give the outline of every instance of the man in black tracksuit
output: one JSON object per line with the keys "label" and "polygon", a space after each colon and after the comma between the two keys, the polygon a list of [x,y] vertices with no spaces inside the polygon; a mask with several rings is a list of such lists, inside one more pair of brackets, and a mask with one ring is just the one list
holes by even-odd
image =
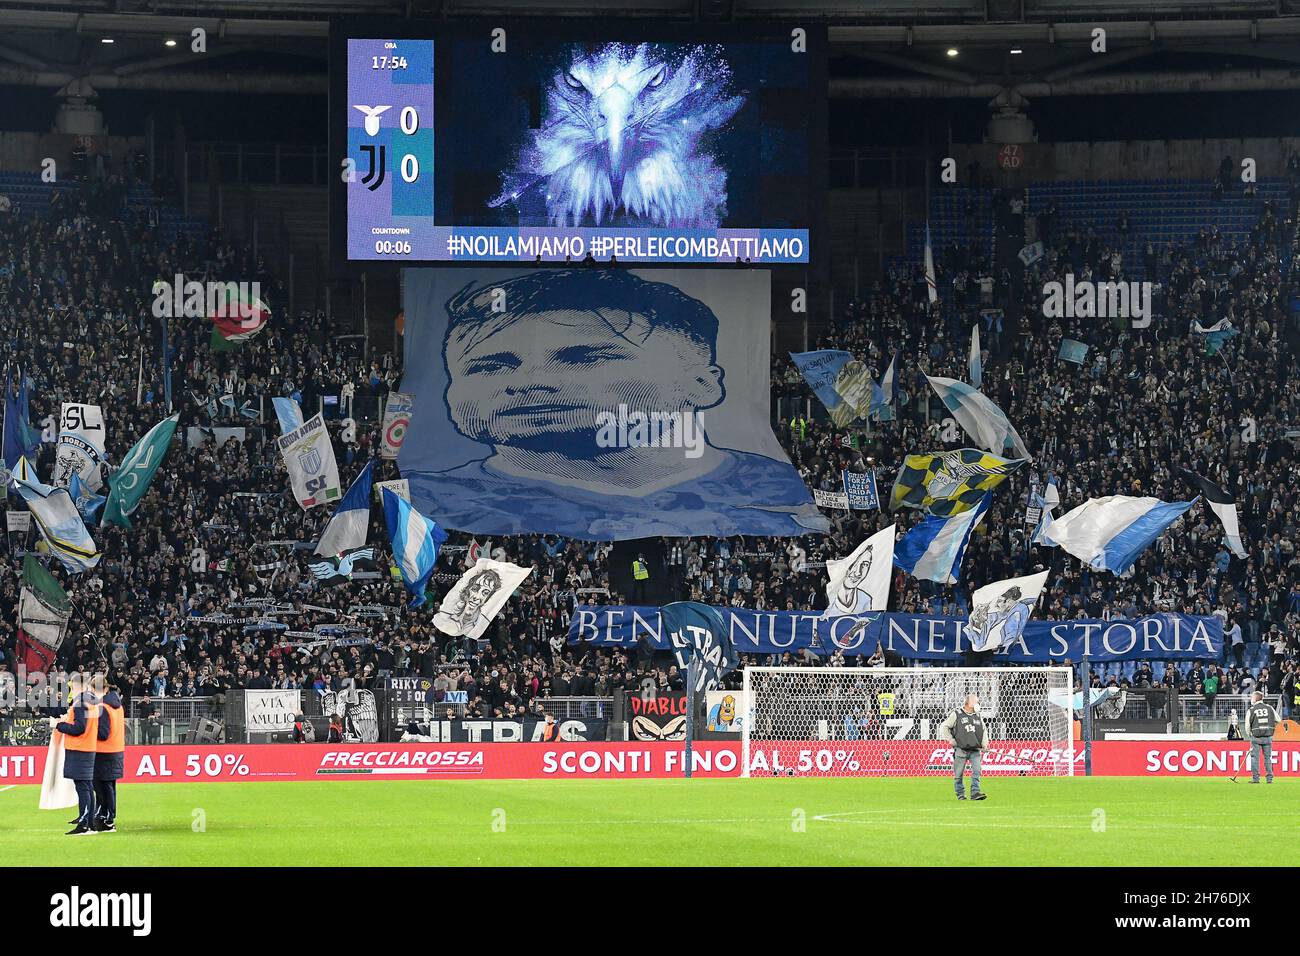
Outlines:
{"label": "man in black tracksuit", "polygon": [[116,784],[124,773],[125,727],[123,706],[116,685],[110,684],[101,700],[98,725],[98,741],[94,771],[94,782],[97,810],[96,829],[101,832],[115,832],[115,823],[117,804]]}

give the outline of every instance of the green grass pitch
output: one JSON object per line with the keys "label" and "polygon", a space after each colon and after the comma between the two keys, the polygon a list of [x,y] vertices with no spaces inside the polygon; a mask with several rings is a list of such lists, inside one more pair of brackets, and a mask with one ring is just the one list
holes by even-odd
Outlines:
{"label": "green grass pitch", "polygon": [[1245,779],[1030,778],[986,779],[987,802],[956,802],[949,779],[801,779],[610,781],[383,781],[121,785],[118,833],[65,838],[72,811],[39,811],[35,786],[0,787],[0,838],[5,865],[271,865],[630,865],[1099,865],[1292,865],[1292,839],[1300,822],[1300,780],[1251,785]]}

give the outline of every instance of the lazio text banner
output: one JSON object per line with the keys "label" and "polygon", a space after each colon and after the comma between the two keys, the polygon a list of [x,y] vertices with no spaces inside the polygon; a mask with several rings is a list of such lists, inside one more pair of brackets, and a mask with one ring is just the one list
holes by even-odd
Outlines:
{"label": "lazio text banner", "polygon": [[[965,619],[883,612],[826,618],[818,611],[762,611],[719,607],[737,653],[786,653],[808,648],[824,656],[839,648],[847,655],[870,655],[878,642],[905,659],[957,662],[969,649],[969,643],[961,634]],[[1163,613],[1134,619],[1047,621],[1030,621],[1021,639],[996,651],[995,660],[1020,663],[1044,663],[1053,660],[1090,658],[1093,662],[1220,658],[1223,646],[1223,623],[1215,617]],[[568,643],[588,642],[601,647],[635,646],[643,638],[656,650],[670,649],[662,630],[658,607],[579,605],[570,623]]]}

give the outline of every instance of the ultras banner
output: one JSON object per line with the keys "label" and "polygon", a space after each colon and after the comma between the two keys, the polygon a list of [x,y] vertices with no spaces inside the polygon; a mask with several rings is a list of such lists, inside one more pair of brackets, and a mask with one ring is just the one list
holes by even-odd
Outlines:
{"label": "ultras banner", "polygon": [[[825,618],[817,611],[759,611],[720,607],[736,650],[741,653],[786,653],[808,648],[823,656],[839,649],[849,656],[873,654],[877,643],[909,660],[960,661],[970,648],[962,619],[880,612]],[[1095,662],[1143,659],[1219,659],[1223,646],[1223,627],[1219,618],[1177,614],[1158,614],[1135,619],[1111,620],[1029,621],[1018,639],[996,650],[995,661],[1040,663],[1067,658],[1076,661],[1086,657]],[[670,650],[668,639],[662,632],[658,607],[579,605],[570,622],[568,643],[586,641],[601,647],[634,647],[642,637],[656,650]]]}
{"label": "ultras banner", "polygon": [[415,507],[449,528],[481,534],[553,533],[586,540],[622,540],[664,535],[797,535],[829,527],[770,428],[770,276],[763,270],[640,271],[586,268],[570,270],[406,269],[402,296],[406,318],[404,390],[415,396],[409,429],[398,459]]}

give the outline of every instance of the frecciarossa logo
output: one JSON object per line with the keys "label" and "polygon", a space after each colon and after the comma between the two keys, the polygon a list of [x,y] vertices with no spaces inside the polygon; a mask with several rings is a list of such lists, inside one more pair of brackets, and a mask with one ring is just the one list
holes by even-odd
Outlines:
{"label": "frecciarossa logo", "polygon": [[320,764],[321,768],[415,768],[438,767],[482,767],[484,763],[483,750],[427,750],[393,749],[389,750],[360,751],[355,750],[329,751],[322,755]]}

